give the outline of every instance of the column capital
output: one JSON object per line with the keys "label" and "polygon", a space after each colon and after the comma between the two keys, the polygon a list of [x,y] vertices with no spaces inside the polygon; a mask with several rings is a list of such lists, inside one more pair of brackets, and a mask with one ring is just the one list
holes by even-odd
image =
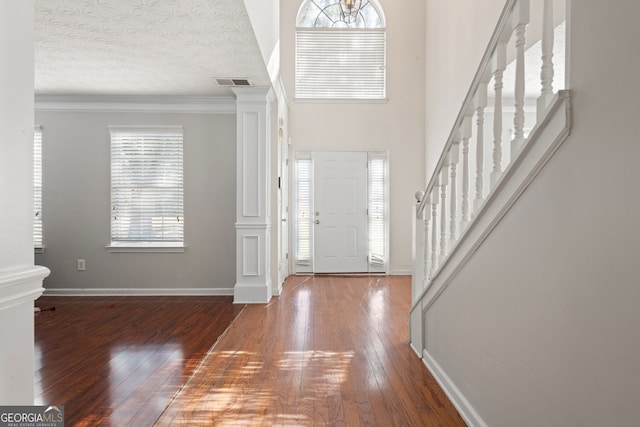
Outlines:
{"label": "column capital", "polygon": [[269,87],[257,86],[248,86],[246,87],[232,87],[231,89],[234,93],[236,97],[236,104],[241,103],[269,103],[275,100],[275,94],[273,90]]}

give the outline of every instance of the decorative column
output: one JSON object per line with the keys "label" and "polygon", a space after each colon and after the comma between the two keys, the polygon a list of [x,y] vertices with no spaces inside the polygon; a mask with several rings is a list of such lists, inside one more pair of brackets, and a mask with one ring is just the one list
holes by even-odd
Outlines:
{"label": "decorative column", "polygon": [[234,289],[234,303],[267,303],[272,295],[271,271],[270,273],[271,227],[270,169],[271,157],[270,104],[273,99],[273,93],[270,88],[260,87],[251,87],[243,88],[232,88],[237,98],[237,160],[236,203],[236,281]]}
{"label": "decorative column", "polygon": [[2,206],[0,210],[0,259],[0,405],[34,405],[34,301],[43,293],[42,281],[50,273],[46,267],[34,266],[33,226],[33,193],[34,67],[34,0],[22,0],[14,2],[3,2],[0,15],[0,61],[2,68],[0,75],[0,152],[0,199]]}

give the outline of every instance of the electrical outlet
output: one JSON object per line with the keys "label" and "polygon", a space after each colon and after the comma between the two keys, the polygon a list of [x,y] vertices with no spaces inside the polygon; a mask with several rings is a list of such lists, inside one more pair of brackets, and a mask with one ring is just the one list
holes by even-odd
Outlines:
{"label": "electrical outlet", "polygon": [[77,270],[80,271],[85,271],[86,268],[85,261],[84,259],[78,259],[77,262]]}

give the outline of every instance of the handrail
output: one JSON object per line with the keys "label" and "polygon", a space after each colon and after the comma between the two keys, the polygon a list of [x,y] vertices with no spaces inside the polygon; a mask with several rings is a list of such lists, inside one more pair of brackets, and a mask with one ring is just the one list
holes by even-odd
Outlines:
{"label": "handrail", "polygon": [[[553,91],[554,64],[553,60],[554,38],[563,34],[564,24],[554,29],[553,0],[543,0],[542,21],[534,23],[541,26],[540,37],[531,37],[535,42],[528,54],[525,46],[531,11],[530,0],[507,0],[505,6],[458,114],[440,157],[424,192],[417,192],[416,221],[422,221],[420,232],[414,236],[415,247],[422,257],[414,267],[415,297],[438,272],[460,240],[464,238],[468,228],[497,188],[505,173],[517,159],[524,147],[537,143],[534,135],[526,135],[530,130],[537,129],[550,113],[549,106],[556,97]],[[540,91],[537,99],[525,98],[525,84],[527,69],[531,69],[530,61],[536,63],[534,70],[540,77]],[[505,76],[513,78],[512,104],[505,106],[503,92]],[[502,126],[506,109],[512,121],[511,127]],[[507,45],[513,42],[513,48],[509,52],[515,59],[507,65]],[[485,109],[493,124],[485,123]],[[506,161],[502,160],[503,151],[511,156]],[[489,82],[493,82],[491,96],[489,94]],[[564,36],[557,45],[563,47]],[[485,137],[494,137],[485,143]],[[475,154],[475,162],[470,162]]]}
{"label": "handrail", "polygon": [[[474,96],[483,80],[489,81],[487,74],[491,60],[500,41],[504,41],[505,34],[505,30],[511,18],[511,13],[516,3],[520,0],[507,0],[503,9],[496,27],[491,37],[471,84],[454,124],[439,160],[424,192],[424,196],[429,195],[443,166],[467,111],[468,111],[472,104]],[[419,216],[423,213],[426,203],[426,197],[423,197],[418,206],[417,215]]]}

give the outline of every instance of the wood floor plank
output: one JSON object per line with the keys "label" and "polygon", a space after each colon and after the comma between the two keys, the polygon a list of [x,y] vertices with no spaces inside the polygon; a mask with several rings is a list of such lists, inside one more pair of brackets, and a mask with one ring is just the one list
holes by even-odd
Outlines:
{"label": "wood floor plank", "polygon": [[265,305],[233,306],[230,297],[128,297],[90,298],[42,297],[36,304],[43,308],[56,305],[56,311],[36,313],[36,349],[34,369],[38,399],[44,404],[64,404],[68,426],[208,426],[227,425],[436,426],[459,427],[464,423],[424,365],[408,346],[408,320],[411,286],[409,277],[377,276],[291,276],[286,281],[283,294]]}
{"label": "wood floor plank", "polygon": [[293,276],[287,279],[283,294],[266,305],[248,305],[204,361],[198,370],[157,422],[158,426],[183,425],[330,425],[409,426],[465,426],[463,421],[408,344],[408,317],[410,306],[410,277]]}
{"label": "wood floor plank", "polygon": [[36,360],[34,366],[36,402],[43,404],[65,404],[65,423],[70,426],[114,425],[149,426],[153,424],[217,339],[227,328],[243,306],[234,306],[231,297],[42,297],[35,302],[42,309],[56,307],[55,311],[43,311],[35,314]]}

